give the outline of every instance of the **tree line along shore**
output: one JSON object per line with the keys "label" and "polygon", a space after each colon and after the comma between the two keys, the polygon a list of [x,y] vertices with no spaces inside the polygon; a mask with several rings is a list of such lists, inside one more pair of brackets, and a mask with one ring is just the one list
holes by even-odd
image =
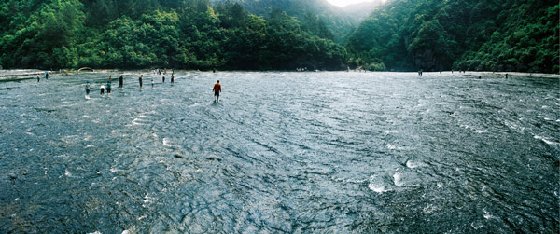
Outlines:
{"label": "tree line along shore", "polygon": [[[42,81],[45,77],[45,74],[48,72],[51,78],[70,77],[79,76],[85,74],[93,74],[105,78],[111,76],[117,77],[122,75],[126,79],[137,79],[140,75],[144,75],[158,77],[162,77],[154,74],[154,70],[127,70],[109,69],[105,70],[101,69],[97,70],[88,70],[86,73],[82,72],[78,69],[61,69],[57,71],[40,70],[32,69],[20,69],[18,70],[0,70],[0,82],[20,81],[40,78]],[[527,77],[560,79],[560,75],[556,74],[534,73],[507,72],[471,71],[459,72],[461,71],[445,71],[441,72],[424,72],[423,76],[419,76],[420,78],[427,77],[440,77],[461,76],[474,79],[483,78],[508,78]],[[215,71],[183,70],[175,70],[178,76],[183,76],[188,73],[205,72],[217,72]],[[350,72],[369,72],[362,70],[351,70]],[[408,72],[412,76],[416,76],[417,72]],[[238,71],[217,71],[218,73],[225,72],[240,72]],[[243,71],[246,72],[252,72],[250,71]],[[260,72],[258,71],[251,71],[254,72]]]}
{"label": "tree line along shore", "polygon": [[442,71],[457,70],[560,74],[559,54],[560,4],[554,1],[520,0],[495,1],[477,0],[419,1],[393,0],[373,11],[370,17],[354,27],[335,16],[311,10],[323,0],[298,1],[276,0],[275,7],[257,12],[249,11],[256,0],[235,1],[183,0],[174,1],[158,0],[132,1],[94,0],[8,0],[0,2],[0,66],[6,69],[25,68],[37,68],[45,70],[86,67],[99,68],[141,69],[149,67],[173,67],[177,69],[204,70],[284,70],[289,71],[306,68],[310,70],[333,70],[362,69],[372,71]]}

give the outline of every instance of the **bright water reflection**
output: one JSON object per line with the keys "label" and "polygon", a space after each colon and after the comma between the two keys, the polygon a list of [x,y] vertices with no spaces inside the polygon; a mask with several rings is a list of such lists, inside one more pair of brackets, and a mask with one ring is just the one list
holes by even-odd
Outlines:
{"label": "bright water reflection", "polygon": [[[530,232],[557,233],[559,229],[559,201],[560,103],[558,79],[521,78],[509,79],[480,79],[454,74],[426,74],[422,79],[412,74],[382,73],[190,73],[179,73],[176,85],[157,84],[151,89],[148,75],[144,79],[144,90],[138,90],[137,75],[127,75],[124,90],[113,89],[112,97],[104,98],[94,89],[90,100],[84,99],[83,80],[103,82],[109,74],[91,74],[67,77],[56,77],[37,83],[33,80],[0,83],[0,232],[83,233],[98,231],[105,233],[119,233],[124,230],[147,232],[231,233],[236,232],[302,232],[479,233]],[[214,105],[211,88],[217,78],[223,82],[222,102]]]}

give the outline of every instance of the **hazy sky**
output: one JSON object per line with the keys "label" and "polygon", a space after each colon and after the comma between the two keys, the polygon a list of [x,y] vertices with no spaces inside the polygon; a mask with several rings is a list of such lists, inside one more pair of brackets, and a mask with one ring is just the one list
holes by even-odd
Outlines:
{"label": "hazy sky", "polygon": [[342,7],[354,4],[365,2],[371,2],[380,1],[378,0],[326,0],[331,4],[337,6]]}

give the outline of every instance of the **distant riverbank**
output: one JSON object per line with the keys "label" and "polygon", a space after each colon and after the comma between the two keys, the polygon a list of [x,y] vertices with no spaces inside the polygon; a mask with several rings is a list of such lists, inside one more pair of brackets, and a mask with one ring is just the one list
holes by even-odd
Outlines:
{"label": "distant riverbank", "polygon": [[[430,76],[449,75],[473,77],[474,78],[505,78],[507,74],[508,78],[521,77],[530,77],[553,78],[560,79],[560,75],[556,74],[529,73],[509,72],[470,72],[468,71],[464,73],[455,71],[456,72],[447,71],[442,72],[424,72],[422,77]],[[0,70],[0,82],[15,81],[30,79],[34,79],[38,76],[44,78],[46,70],[28,69],[15,69],[11,70]],[[80,73],[91,73],[113,75],[129,75],[152,74],[154,70],[129,70],[107,69],[98,69],[100,70],[88,71],[68,70],[48,71],[50,75],[74,75]],[[414,72],[373,72],[367,71],[367,73],[416,73]],[[185,72],[182,70],[177,70],[174,72]],[[166,72],[170,75],[171,71]],[[358,71],[349,71],[352,72],[360,72]],[[205,71],[209,73],[213,71]],[[306,71],[310,73],[314,71]],[[259,70],[254,72],[260,72]]]}
{"label": "distant riverbank", "polygon": [[29,79],[33,78],[39,75],[40,76],[44,76],[45,71],[38,70],[32,69],[17,69],[13,70],[0,70],[0,81],[11,81]]}

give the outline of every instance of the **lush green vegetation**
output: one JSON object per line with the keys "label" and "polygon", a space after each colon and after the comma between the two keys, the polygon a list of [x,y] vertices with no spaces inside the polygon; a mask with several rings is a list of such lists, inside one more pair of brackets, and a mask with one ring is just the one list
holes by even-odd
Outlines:
{"label": "lush green vegetation", "polygon": [[191,69],[266,70],[292,70],[305,67],[309,69],[334,70],[346,69],[346,64],[371,70],[407,71],[466,70],[509,71],[559,73],[559,58],[560,4],[556,1],[528,0],[389,0],[387,5],[374,10],[370,17],[357,26],[358,18],[336,11],[323,0],[66,0],[5,0],[0,3],[0,64],[5,68],[38,68],[49,69],[86,67],[103,68],[144,68],[161,67]]}
{"label": "lush green vegetation", "polygon": [[310,16],[307,20],[294,18],[282,11],[273,11],[267,17],[259,16],[248,12],[239,4],[226,2],[211,6],[209,0],[81,0],[5,0],[0,5],[0,63],[6,68],[73,68],[85,66],[99,68],[133,68],[166,67],[193,69],[295,69],[299,67],[306,67],[310,69],[342,69],[346,60],[346,49],[335,42],[321,20]]}
{"label": "lush green vegetation", "polygon": [[352,55],[349,61],[354,65],[373,70],[416,70],[420,69],[433,71],[454,69],[460,70],[510,71],[559,73],[559,5],[557,1],[528,0],[447,0],[443,1],[411,0],[394,0],[386,7],[378,9],[365,21],[360,26],[350,38],[347,47]]}

